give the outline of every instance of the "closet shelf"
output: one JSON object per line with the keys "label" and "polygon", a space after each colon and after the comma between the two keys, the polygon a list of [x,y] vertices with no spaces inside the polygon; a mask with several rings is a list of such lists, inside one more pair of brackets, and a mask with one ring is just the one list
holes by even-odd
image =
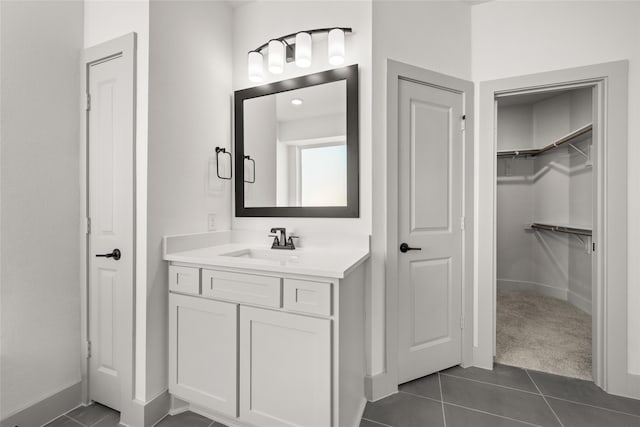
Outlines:
{"label": "closet shelf", "polygon": [[497,157],[518,157],[527,156],[534,157],[556,148],[567,143],[575,143],[583,140],[591,134],[593,125],[590,123],[573,131],[570,133],[556,140],[543,148],[537,149],[509,150],[497,151]]}
{"label": "closet shelf", "polygon": [[530,225],[531,228],[536,229],[547,231],[559,232],[564,233],[585,236],[592,236],[592,230],[590,229],[578,227],[574,227],[563,225],[558,225],[546,223],[535,223],[535,222]]}

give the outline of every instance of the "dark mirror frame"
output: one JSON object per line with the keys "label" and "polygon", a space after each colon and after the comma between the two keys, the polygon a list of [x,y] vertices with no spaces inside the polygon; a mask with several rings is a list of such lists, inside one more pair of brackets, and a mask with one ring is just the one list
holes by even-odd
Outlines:
{"label": "dark mirror frame", "polygon": [[[234,95],[235,123],[235,207],[236,217],[316,217],[355,218],[359,217],[359,114],[358,91],[358,64],[349,66],[236,91]],[[283,92],[337,81],[346,80],[346,101],[347,105],[346,122],[347,170],[347,206],[325,207],[244,207],[244,118],[243,105],[245,100]]]}

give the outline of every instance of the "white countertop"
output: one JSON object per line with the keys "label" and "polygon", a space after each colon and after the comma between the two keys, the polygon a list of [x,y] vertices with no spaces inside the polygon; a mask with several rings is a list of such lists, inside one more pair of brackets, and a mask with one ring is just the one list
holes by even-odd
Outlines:
{"label": "white countertop", "polygon": [[[268,246],[249,241],[245,242],[231,242],[236,240],[231,232],[222,232],[217,234],[211,233],[205,233],[197,235],[173,236],[164,237],[164,260],[174,262],[195,264],[214,267],[238,268],[264,272],[285,273],[338,278],[343,278],[369,257],[368,235],[364,245],[365,239],[358,239],[353,245],[343,244],[332,246],[307,246],[293,250],[277,249],[272,249]],[[188,238],[192,241],[194,245],[184,244]],[[180,240],[180,245],[173,243],[171,239]]]}

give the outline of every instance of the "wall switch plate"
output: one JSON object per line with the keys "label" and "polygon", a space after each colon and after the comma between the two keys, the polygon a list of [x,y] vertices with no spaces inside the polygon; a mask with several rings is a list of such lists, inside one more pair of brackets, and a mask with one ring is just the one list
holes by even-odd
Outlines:
{"label": "wall switch plate", "polygon": [[216,229],[216,213],[209,213],[208,216],[208,231],[215,231]]}

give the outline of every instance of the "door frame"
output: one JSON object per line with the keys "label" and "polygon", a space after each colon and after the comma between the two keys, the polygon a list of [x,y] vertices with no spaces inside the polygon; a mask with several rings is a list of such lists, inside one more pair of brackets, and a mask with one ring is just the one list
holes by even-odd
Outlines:
{"label": "door frame", "polygon": [[594,142],[597,148],[597,162],[594,181],[594,209],[593,240],[596,244],[594,277],[595,288],[592,295],[594,307],[593,320],[594,341],[593,348],[595,383],[610,393],[632,395],[627,370],[627,135],[628,60],[482,82],[479,91],[479,136],[482,141],[492,141],[478,148],[478,222],[484,225],[478,228],[477,247],[490,250],[477,251],[477,312],[474,357],[474,365],[492,370],[495,346],[496,288],[496,201],[497,146],[496,129],[497,112],[495,98],[509,94],[533,92],[563,88],[594,87]]}
{"label": "door frame", "polygon": [[[137,37],[136,33],[131,33],[83,50],[80,63],[81,73],[80,109],[81,113],[79,143],[80,224],[79,228],[80,250],[81,342],[81,379],[82,389],[81,400],[85,405],[90,403],[89,394],[89,369],[88,352],[90,312],[89,286],[90,272],[88,266],[89,262],[88,203],[88,161],[89,130],[87,125],[89,114],[87,110],[88,100],[87,96],[88,88],[89,67],[93,64],[101,62],[120,55],[129,71],[130,80],[129,84],[132,89],[131,98],[133,115],[132,120],[133,125],[131,139],[132,143],[133,175],[135,179],[136,125],[135,117],[136,105],[136,55]],[[124,352],[127,356],[122,370],[121,399],[121,421],[131,417],[134,412],[134,341],[135,291],[136,287],[135,272],[135,253],[133,257],[132,286],[131,293],[127,295],[126,308],[122,314],[127,336]],[[133,219],[132,247],[135,252],[136,245],[136,215],[135,211],[136,201],[135,182],[131,182],[133,189],[132,213]]]}
{"label": "door frame", "polygon": [[461,356],[462,366],[470,366],[473,362],[473,305],[474,213],[474,114],[474,86],[471,82],[411,65],[387,59],[387,116],[386,207],[387,211],[386,232],[386,305],[385,309],[386,361],[386,392],[397,391],[398,379],[398,281],[398,244],[398,194],[395,190],[399,186],[398,171],[398,86],[401,79],[455,92],[463,95],[463,113],[466,117],[465,130],[463,134],[463,193],[462,214],[465,219],[465,225],[462,231],[462,292],[461,311],[463,318],[463,323]]}

